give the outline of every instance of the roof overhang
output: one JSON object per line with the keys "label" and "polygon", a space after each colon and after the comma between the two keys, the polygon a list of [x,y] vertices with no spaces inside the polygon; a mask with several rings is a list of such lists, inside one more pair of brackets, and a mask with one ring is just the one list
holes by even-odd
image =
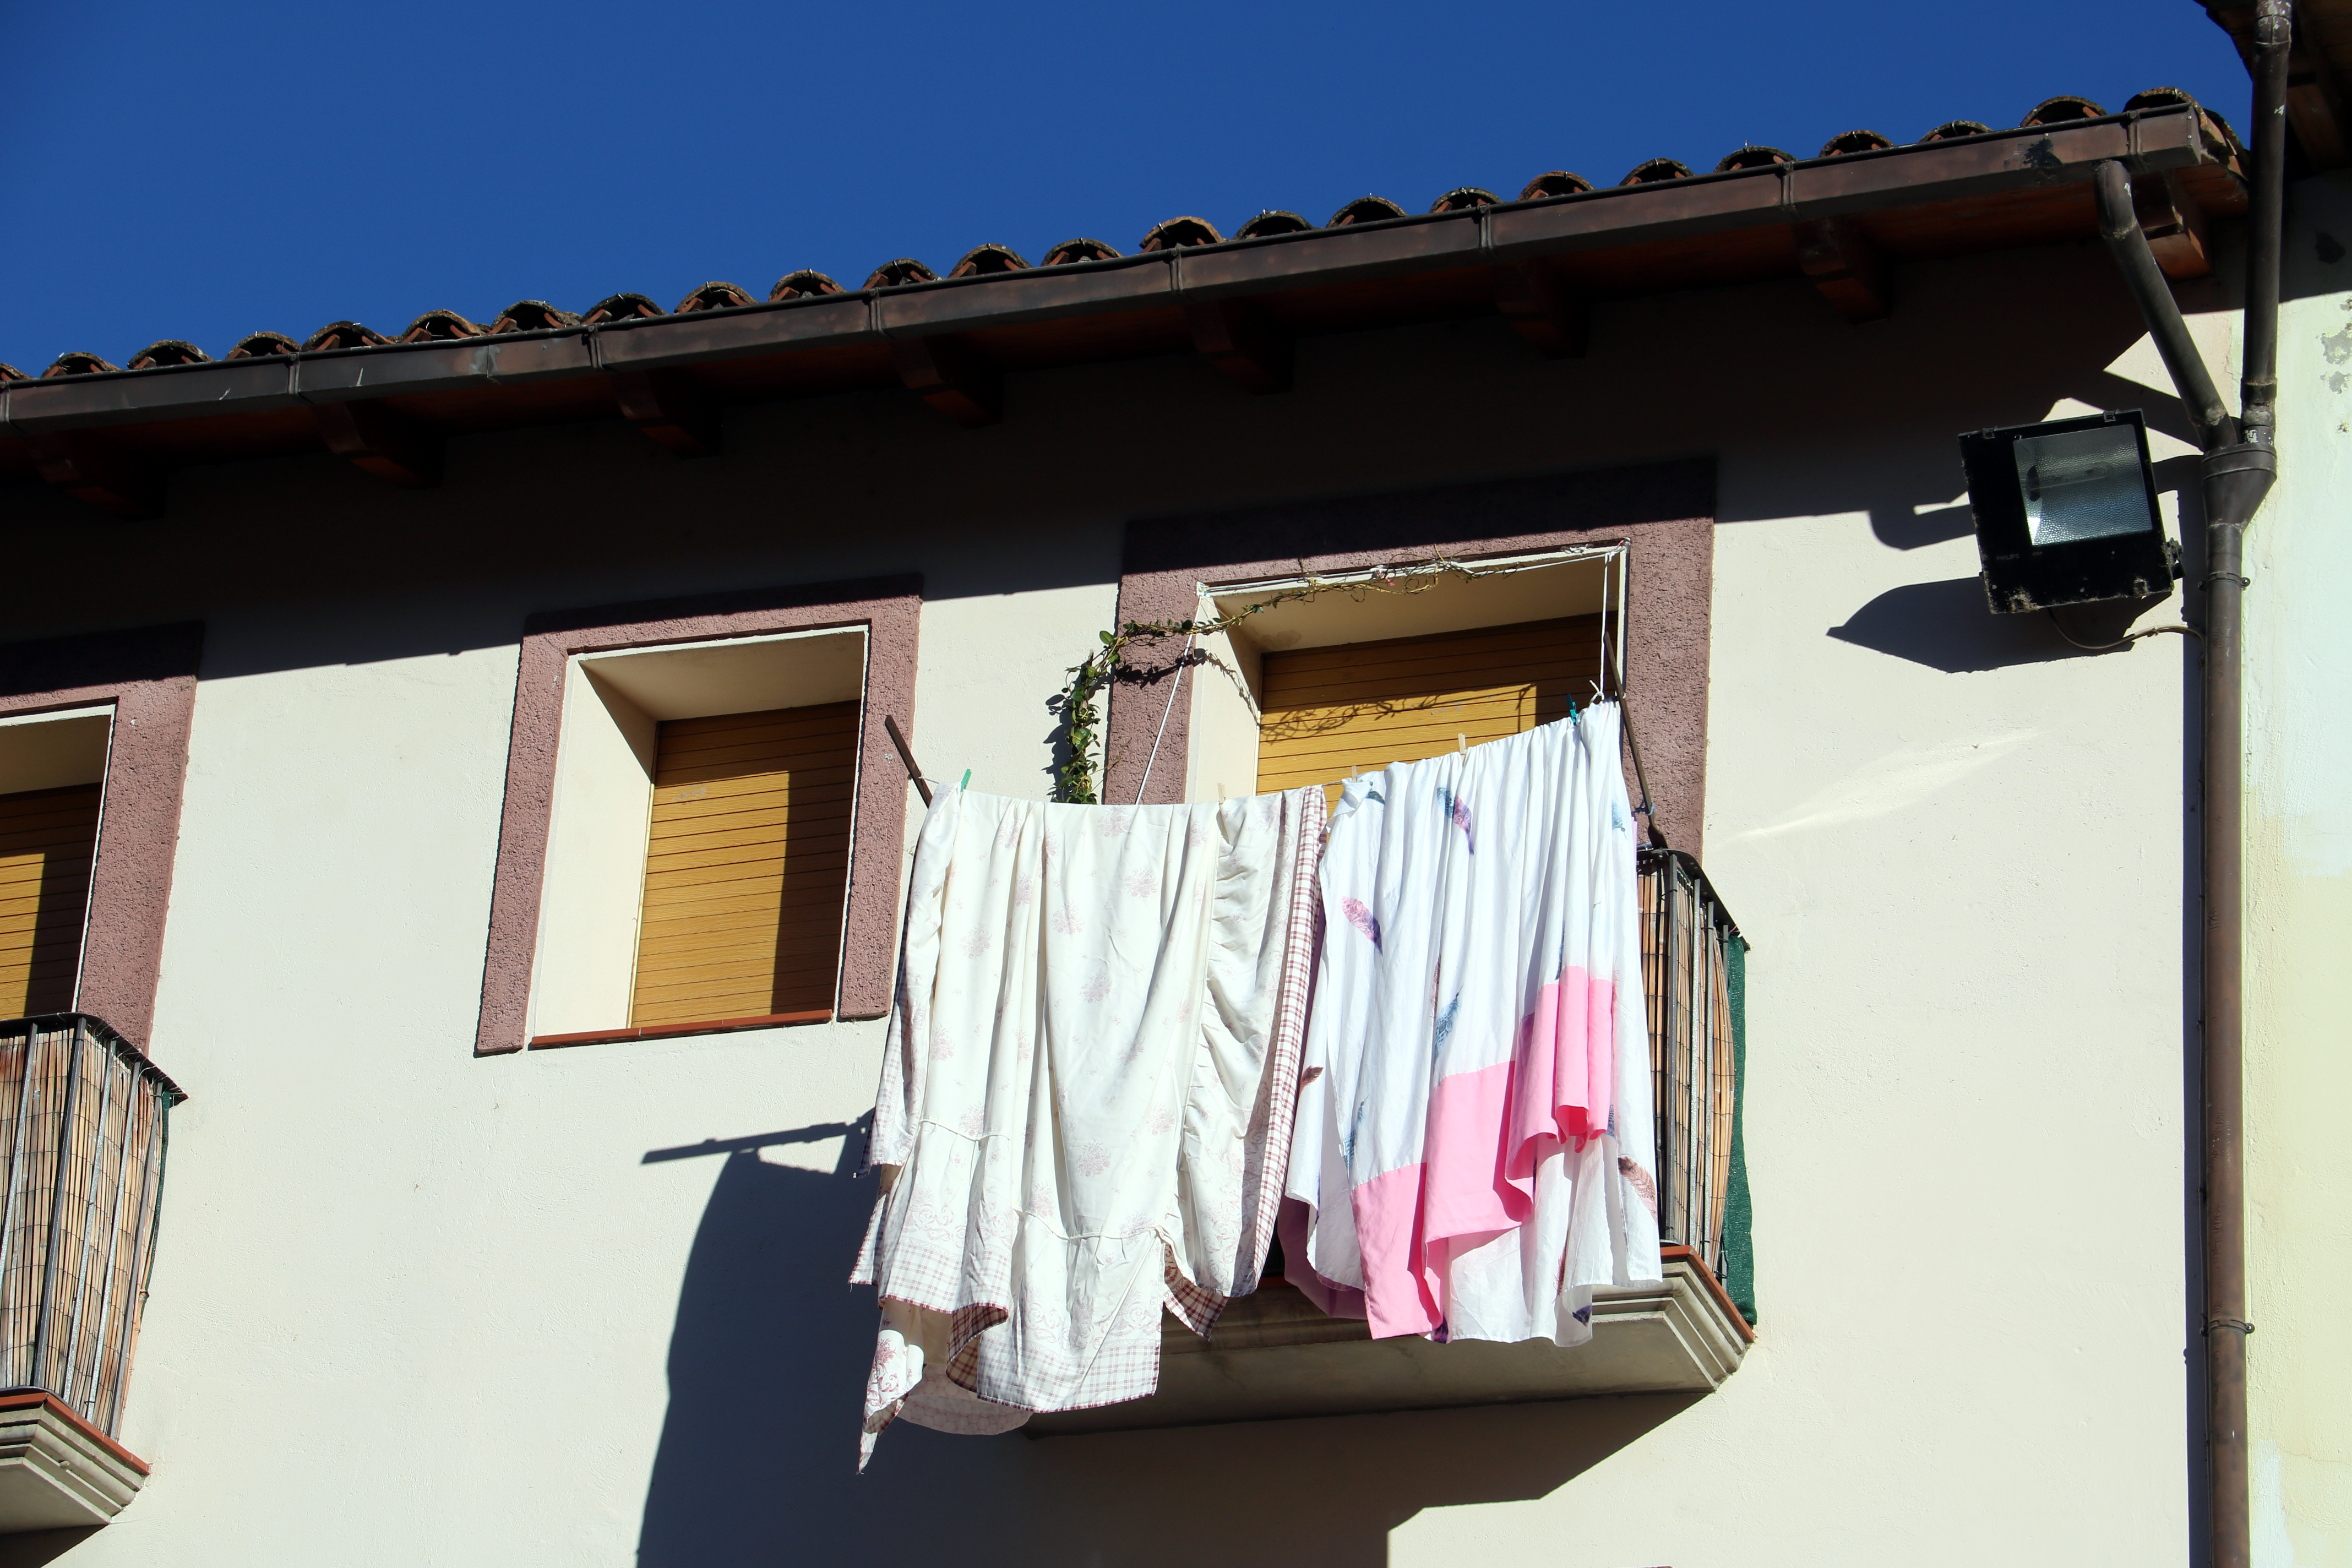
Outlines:
{"label": "roof overhang", "polygon": [[2180,278],[2206,273],[2205,220],[2242,213],[2247,199],[2233,145],[2193,103],[2177,103],[2119,115],[1301,233],[814,298],[537,331],[10,382],[0,385],[0,480],[44,479],[116,513],[152,515],[170,467],[327,448],[399,484],[434,483],[444,435],[621,416],[684,454],[715,448],[721,405],[878,387],[905,387],[965,424],[992,421],[1004,373],[1172,353],[1202,353],[1254,392],[1286,386],[1290,342],[1306,335],[1499,312],[1543,353],[1580,353],[1585,310],[1594,300],[1785,277],[1807,277],[1851,320],[1885,313],[1888,263],[2095,237],[2092,170],[2117,159],[2137,175],[2135,195],[2167,270]]}
{"label": "roof overhang", "polygon": [[[2286,118],[2296,142],[2311,168],[2323,172],[2352,164],[2352,0],[2293,0]],[[2208,16],[2229,34],[2251,70],[2253,59],[2255,7],[2245,0],[2204,0]]]}

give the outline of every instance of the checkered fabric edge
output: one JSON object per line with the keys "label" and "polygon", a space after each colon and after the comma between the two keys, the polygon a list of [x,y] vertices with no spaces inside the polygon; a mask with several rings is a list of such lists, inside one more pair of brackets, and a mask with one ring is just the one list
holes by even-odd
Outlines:
{"label": "checkered fabric edge", "polygon": [[1254,1203],[1252,1289],[1268,1256],[1284,1193],[1293,1135],[1305,1030],[1321,934],[1318,869],[1328,806],[1320,785],[1287,792],[1299,814],[1290,879],[1286,941],[1267,1077],[1270,1088],[1269,1117]]}
{"label": "checkered fabric edge", "polygon": [[1206,1339],[1230,1299],[1186,1278],[1180,1268],[1171,1249],[1164,1249],[1163,1285],[1164,1304],[1191,1331]]}

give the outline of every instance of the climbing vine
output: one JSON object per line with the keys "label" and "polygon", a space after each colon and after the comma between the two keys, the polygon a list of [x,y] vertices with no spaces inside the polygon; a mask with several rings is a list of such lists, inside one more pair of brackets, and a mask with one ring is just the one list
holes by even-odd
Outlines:
{"label": "climbing vine", "polygon": [[[1280,590],[1265,599],[1213,617],[1149,622],[1129,621],[1097,634],[1100,646],[1078,665],[1067,668],[1071,678],[1056,700],[1066,728],[1067,757],[1055,771],[1054,799],[1066,804],[1098,805],[1099,773],[1095,752],[1101,721],[1100,698],[1136,647],[1175,638],[1197,639],[1214,636],[1281,604],[1313,598],[1328,592],[1408,594],[1425,592],[1445,575],[1470,577],[1479,574],[1443,556],[1401,568],[1377,567],[1370,578],[1353,583],[1331,583],[1308,574],[1299,587]],[[1107,771],[1111,759],[1105,755],[1099,768]]]}

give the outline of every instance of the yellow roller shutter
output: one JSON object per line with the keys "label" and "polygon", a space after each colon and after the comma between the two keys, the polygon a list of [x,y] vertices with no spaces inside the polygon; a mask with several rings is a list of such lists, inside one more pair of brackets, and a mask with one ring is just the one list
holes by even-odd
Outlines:
{"label": "yellow roller shutter", "polygon": [[1455,749],[1460,736],[1472,744],[1519,732],[1566,715],[1571,700],[1589,700],[1600,668],[1601,623],[1598,616],[1513,625],[1456,633],[1265,655],[1257,790],[1266,792],[1320,783],[1336,804],[1338,780],[1394,762],[1421,760]]}
{"label": "yellow roller shutter", "polygon": [[0,795],[0,1019],[67,1010],[73,1003],[100,815],[100,787],[92,784]]}
{"label": "yellow roller shutter", "polygon": [[826,1012],[833,1005],[848,858],[859,703],[853,701],[661,723],[633,1006],[632,1026]]}

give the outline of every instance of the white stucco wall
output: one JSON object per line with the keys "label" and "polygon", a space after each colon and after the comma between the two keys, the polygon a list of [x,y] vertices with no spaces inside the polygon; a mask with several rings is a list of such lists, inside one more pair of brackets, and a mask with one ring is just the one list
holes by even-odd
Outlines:
{"label": "white stucco wall", "polygon": [[2352,1028],[2335,984],[2352,931],[2352,647],[2344,630],[2352,572],[2352,175],[2302,181],[2291,192],[2281,329],[2280,483],[2248,534],[2247,683],[2248,1090],[2249,1311],[2259,1331],[2249,1342],[2255,1562],[2262,1568],[2333,1568],[2352,1563],[2352,1352],[2339,1321],[2352,1288]]}
{"label": "white stucco wall", "polygon": [[[1226,1552],[1352,1568],[1516,1555],[1576,1568],[2188,1561],[2183,1039],[2185,648],[2172,637],[2096,657],[1980,605],[1952,433],[2142,398],[2162,424],[2162,378],[2100,253],[2086,246],[1900,269],[1895,318],[1853,330],[1799,282],[1604,308],[1589,362],[1541,363],[1491,321],[1303,343],[1297,392],[1248,400],[1190,359],[1013,379],[1003,427],[957,431],[910,400],[845,398],[730,415],[727,457],[680,466],[614,431],[527,433],[456,447],[444,492],[390,495],[332,464],[180,480],[184,530],[243,574],[113,586],[124,614],[202,613],[208,635],[154,1041],[194,1098],[175,1118],[163,1237],[123,1436],[156,1472],[123,1519],[72,1551],[74,1564],[802,1563],[864,1554],[987,1563],[1180,1563]],[[873,1304],[843,1283],[870,1197],[845,1131],[871,1102],[881,1028],[866,1024],[471,1058],[521,616],[551,605],[913,569],[926,576],[913,743],[934,776],[1034,797],[1052,768],[1050,697],[1111,617],[1126,516],[1696,453],[1719,463],[1706,862],[1751,939],[1748,1139],[1756,1199],[1761,1340],[1721,1393],[1033,1442],[891,1430],[871,1475],[850,1474]],[[443,505],[525,520],[456,584],[395,556],[366,591],[321,600],[315,569],[274,577],[273,541],[383,531],[429,559]],[[677,528],[648,560],[635,512],[655,496]]]}

